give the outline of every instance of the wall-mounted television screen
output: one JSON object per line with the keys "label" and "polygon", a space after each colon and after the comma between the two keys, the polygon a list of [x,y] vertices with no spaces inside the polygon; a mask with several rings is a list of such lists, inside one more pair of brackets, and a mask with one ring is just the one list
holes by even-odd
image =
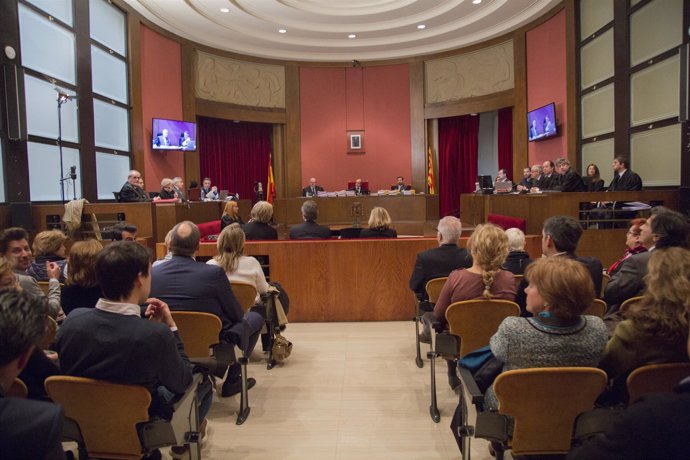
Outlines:
{"label": "wall-mounted television screen", "polygon": [[152,148],[155,150],[171,150],[196,151],[196,123],[158,118],[153,118],[152,123]]}
{"label": "wall-mounted television screen", "polygon": [[529,111],[527,115],[528,129],[528,140],[531,141],[543,140],[557,135],[556,121],[555,116],[555,105],[553,102],[542,107]]}

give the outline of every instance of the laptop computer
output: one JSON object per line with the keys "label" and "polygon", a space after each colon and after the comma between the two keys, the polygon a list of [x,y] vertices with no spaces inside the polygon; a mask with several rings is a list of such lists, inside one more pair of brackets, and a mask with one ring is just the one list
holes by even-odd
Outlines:
{"label": "laptop computer", "polygon": [[508,181],[504,182],[495,182],[494,185],[494,189],[495,193],[508,193],[512,191],[512,185],[513,187],[512,181]]}

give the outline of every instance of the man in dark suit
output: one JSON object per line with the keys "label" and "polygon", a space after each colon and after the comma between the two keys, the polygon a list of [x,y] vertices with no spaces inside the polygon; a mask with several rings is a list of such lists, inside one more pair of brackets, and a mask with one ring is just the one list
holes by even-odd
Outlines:
{"label": "man in dark suit", "polygon": [[26,399],[5,397],[6,393],[27,363],[34,349],[45,334],[47,317],[49,311],[45,299],[37,298],[12,289],[0,292],[0,455],[3,460],[38,459],[61,459],[65,458],[61,442],[63,419],[63,410],[61,406],[51,403]]}
{"label": "man in dark suit", "polygon": [[542,175],[541,183],[538,190],[532,190],[534,191],[551,190],[559,184],[559,176],[555,169],[555,166],[553,162],[547,159],[542,165]]}
{"label": "man in dark suit", "polygon": [[586,191],[584,183],[580,175],[573,170],[568,159],[564,158],[559,158],[556,162],[556,167],[559,174],[559,184],[552,189],[559,190],[563,192],[581,192]]}
{"label": "man in dark suit", "polygon": [[[530,174],[530,176],[526,182],[522,182],[516,186],[516,191],[524,193],[532,191],[536,192],[541,189],[544,181],[543,169],[542,165],[536,164],[529,168]],[[526,171],[528,168],[525,168]]]}
{"label": "man in dark suit", "polygon": [[315,222],[318,216],[318,208],[316,202],[307,199],[302,205],[301,210],[304,221],[303,223],[293,226],[290,231],[289,236],[290,239],[327,239],[331,237],[331,230],[327,227],[319,225]]}
{"label": "man in dark suit", "polygon": [[396,184],[391,186],[391,190],[402,192],[406,190],[410,190],[411,186],[405,184],[404,181],[404,177],[400,176],[399,175],[396,179]]}
{"label": "man in dark suit", "polygon": [[138,186],[141,178],[141,173],[135,170],[131,170],[128,175],[127,181],[120,190],[119,202],[139,202],[152,201],[146,192]]}
{"label": "man in dark suit", "polygon": [[324,191],[323,187],[317,185],[317,183],[316,179],[312,177],[308,186],[304,187],[302,191],[302,196],[306,197],[310,197],[317,196],[319,191],[320,192]]}
{"label": "man in dark suit", "polygon": [[350,189],[350,191],[354,191],[356,196],[363,195],[369,195],[369,191],[364,188],[363,185],[362,180],[358,178],[355,182],[354,187]]}
{"label": "man in dark suit", "polygon": [[182,178],[180,177],[176,177],[174,178],[173,179],[173,190],[177,195],[177,196],[180,201],[180,202],[185,203],[188,201],[185,195],[184,188],[185,190],[184,182]]}
{"label": "man in dark suit", "polygon": [[250,221],[242,226],[244,232],[247,240],[277,240],[278,237],[276,229],[270,226],[269,222],[271,221],[273,214],[273,208],[271,204],[265,201],[258,201],[252,208],[250,214]]}
{"label": "man in dark suit", "polygon": [[168,129],[163,129],[161,133],[156,136],[153,141],[153,145],[156,147],[167,147],[172,146],[172,143],[169,138],[169,133]]}
{"label": "man in dark suit", "polygon": [[[183,221],[175,226],[172,231],[170,249],[173,257],[165,263],[152,268],[151,295],[159,298],[168,304],[173,311],[198,311],[213,314],[221,320],[222,326],[219,339],[225,342],[235,344],[249,356],[257,342],[261,328],[264,324],[264,318],[258,313],[251,311],[244,314],[233,293],[226,274],[221,267],[198,262],[193,258],[199,247],[200,235],[197,225],[188,221]],[[241,388],[240,367],[236,362],[230,367],[226,381],[223,386],[222,396],[231,396],[240,392]],[[257,382],[253,379],[248,379],[250,388]]]}
{"label": "man in dark suit", "polygon": [[[590,218],[595,220],[599,219],[603,220],[598,223],[598,228],[612,228],[614,225],[618,227],[627,226],[627,222],[636,216],[636,211],[624,211],[621,209],[625,203],[619,201],[615,202],[606,201],[599,203],[598,208],[590,213]],[[614,177],[606,191],[637,191],[642,190],[642,180],[637,174],[628,169],[629,159],[619,155],[614,157],[612,164],[614,172]],[[609,222],[614,219],[620,222]],[[610,210],[615,209],[615,211]]]}
{"label": "man in dark suit", "polygon": [[439,247],[423,251],[417,254],[414,268],[409,282],[409,286],[419,300],[427,300],[426,283],[431,279],[448,276],[454,269],[469,268],[472,264],[472,259],[466,250],[458,246],[462,230],[462,224],[458,218],[451,216],[446,216],[439,221],[437,228],[437,239]]}
{"label": "man in dark suit", "polygon": [[640,176],[629,169],[629,160],[621,155],[614,157],[612,164],[614,172],[614,177],[607,190],[608,191],[637,191],[642,190],[643,185]]}

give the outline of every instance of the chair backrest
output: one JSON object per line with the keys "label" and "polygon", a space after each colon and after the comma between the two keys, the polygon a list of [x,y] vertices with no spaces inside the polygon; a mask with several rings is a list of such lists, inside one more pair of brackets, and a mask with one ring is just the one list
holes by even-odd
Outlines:
{"label": "chair backrest", "polygon": [[451,304],[446,311],[446,317],[451,334],[461,337],[459,356],[463,356],[470,352],[488,345],[491,337],[495,334],[502,321],[508,316],[519,316],[520,308],[515,302],[504,300],[479,300],[460,301]]}
{"label": "chair backrest", "polygon": [[240,304],[244,312],[246,312],[255,304],[257,292],[255,286],[248,283],[236,282],[231,282],[231,286],[233,293]]}
{"label": "chair backrest", "polygon": [[588,315],[597,316],[603,318],[605,313],[607,309],[607,304],[603,300],[599,299],[595,299],[585,310],[581,315]]}
{"label": "chair backrest", "polygon": [[117,202],[121,202],[121,192],[115,192],[114,190],[113,194],[116,201]]}
{"label": "chair backrest", "polygon": [[668,393],[672,392],[674,387],[684,378],[690,376],[690,363],[676,363],[654,364],[643,366],[634,370],[628,377],[627,382],[627,386],[629,397],[629,405],[635,402],[642,397],[654,393]]}
{"label": "chair backrest", "polygon": [[44,350],[48,349],[53,342],[56,334],[58,325],[56,321],[51,317],[47,317],[46,326],[46,330],[44,335],[38,344],[38,347]]}
{"label": "chair backrest", "polygon": [[619,309],[619,311],[624,312],[628,310],[632,304],[636,303],[642,299],[642,296],[637,296],[628,299],[624,301],[621,305]]}
{"label": "chair backrest", "polygon": [[603,299],[604,295],[605,289],[607,285],[611,278],[609,274],[607,273],[603,273],[601,291],[599,296]]}
{"label": "chair backrest", "polygon": [[22,380],[18,378],[15,378],[12,384],[5,394],[6,397],[26,398],[28,395],[28,389]]}
{"label": "chair backrest", "polygon": [[428,281],[425,288],[427,293],[429,303],[436,303],[440,294],[441,290],[448,278],[449,277],[438,277],[440,278],[435,278]]}
{"label": "chair backrest", "polygon": [[593,408],[596,399],[606,386],[608,376],[601,369],[581,367],[561,367],[556,368],[521,369],[503,372],[496,378],[493,387],[499,402],[499,413],[513,417],[515,423],[511,443],[513,455],[553,454],[566,453],[570,450],[574,423],[578,415]]}
{"label": "chair backrest", "polygon": [[518,289],[521,283],[524,278],[524,275],[522,274],[514,274],[514,278],[516,289]]}
{"label": "chair backrest", "polygon": [[219,343],[219,336],[222,326],[221,319],[211,313],[183,311],[171,311],[173,319],[178,327],[178,331],[185,347],[185,351],[189,357],[207,357],[211,355],[211,348],[215,345]]}
{"label": "chair backrest", "polygon": [[66,416],[76,421],[80,428],[86,449],[90,458],[139,459],[143,453],[137,430],[137,423],[149,421],[148,410],[151,400],[151,395],[147,389],[140,386],[115,384],[87,378],[64,376],[50,376],[45,383],[46,391],[54,401],[64,406]]}
{"label": "chair backrest", "polygon": [[49,291],[49,282],[47,281],[38,281],[37,283],[45,295],[48,295]]}

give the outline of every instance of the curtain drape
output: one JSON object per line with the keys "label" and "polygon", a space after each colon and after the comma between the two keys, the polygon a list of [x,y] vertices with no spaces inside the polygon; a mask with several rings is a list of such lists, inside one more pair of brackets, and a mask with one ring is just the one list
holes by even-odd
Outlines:
{"label": "curtain drape", "polygon": [[201,179],[207,176],[212,179],[212,183],[220,189],[227,189],[230,194],[239,193],[241,198],[253,199],[255,195],[255,182],[262,182],[264,189],[264,197],[267,183],[269,155],[271,151],[271,140],[272,128],[270,124],[244,122],[236,123],[232,121],[212,118],[198,117],[198,138],[200,157],[200,165]]}
{"label": "curtain drape", "polygon": [[473,193],[478,171],[478,146],[479,116],[464,115],[460,116],[439,119],[439,190],[440,212],[441,217],[449,215],[459,216],[460,193]]}
{"label": "curtain drape", "polygon": [[512,107],[509,107],[498,110],[498,137],[497,141],[498,159],[498,165],[499,169],[506,169],[508,178],[514,181],[518,181],[522,179],[522,172],[516,177],[513,176],[513,156],[512,133],[513,126]]}

